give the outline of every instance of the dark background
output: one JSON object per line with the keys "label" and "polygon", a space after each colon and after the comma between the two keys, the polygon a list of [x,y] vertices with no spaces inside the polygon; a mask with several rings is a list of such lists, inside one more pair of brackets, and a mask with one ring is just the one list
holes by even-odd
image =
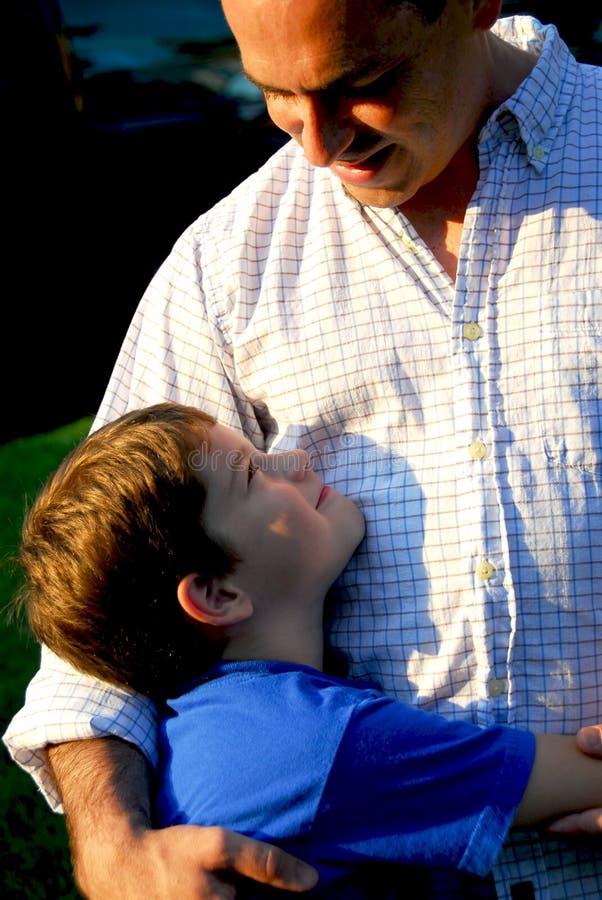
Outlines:
{"label": "dark background", "polygon": [[[86,76],[85,61],[73,54],[74,32],[64,20],[57,0],[5,0],[0,77],[0,114],[2,118],[3,212],[1,381],[3,388],[0,442],[43,431],[96,412],[127,326],[143,290],[181,231],[262,162],[284,140],[264,114],[242,119],[240,105],[193,83],[138,82],[125,70],[94,77]],[[510,2],[504,2],[503,14],[529,11],[545,22],[554,22],[579,59],[602,64],[601,44],[593,38],[602,21],[590,2]],[[212,54],[235,53],[231,39],[207,48],[199,35],[191,35],[192,51],[211,62]]]}

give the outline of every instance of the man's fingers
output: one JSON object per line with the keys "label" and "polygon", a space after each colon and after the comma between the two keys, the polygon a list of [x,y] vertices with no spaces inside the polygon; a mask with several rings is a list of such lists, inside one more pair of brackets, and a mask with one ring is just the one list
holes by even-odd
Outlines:
{"label": "man's fingers", "polygon": [[259,842],[245,843],[241,850],[241,865],[240,872],[260,882],[291,891],[305,891],[314,887],[318,879],[318,874],[316,870],[300,860],[280,849],[272,845]]}
{"label": "man's fingers", "polygon": [[259,882],[283,889],[300,892],[308,890],[315,886],[319,876],[314,868],[277,847],[221,828],[204,829],[211,832],[211,840],[213,847],[214,869],[230,870]]}
{"label": "man's fingers", "polygon": [[585,754],[590,756],[602,758],[602,724],[582,727],[577,734],[576,738],[579,749]]}
{"label": "man's fingers", "polygon": [[597,808],[569,815],[555,821],[547,827],[546,832],[551,834],[568,835],[584,834],[602,836],[602,809]]}

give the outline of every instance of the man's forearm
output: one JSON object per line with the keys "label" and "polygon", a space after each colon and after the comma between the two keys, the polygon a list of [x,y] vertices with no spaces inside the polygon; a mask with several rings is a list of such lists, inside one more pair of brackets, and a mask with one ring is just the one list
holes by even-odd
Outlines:
{"label": "man's forearm", "polygon": [[90,880],[89,866],[99,864],[104,847],[112,858],[120,846],[124,852],[136,833],[151,827],[151,809],[148,766],[144,755],[134,746],[117,738],[107,737],[63,743],[49,748],[49,759],[62,797],[67,823],[76,880],[83,892]]}
{"label": "man's forearm", "polygon": [[315,886],[317,871],[278,848],[219,828],[187,825],[152,829],[149,771],[145,757],[137,748],[119,739],[106,737],[56,745],[49,750],[50,762],[61,792],[69,831],[76,881],[81,892],[91,900],[230,900],[236,895],[229,877],[237,873],[265,884],[291,891],[304,891]]}

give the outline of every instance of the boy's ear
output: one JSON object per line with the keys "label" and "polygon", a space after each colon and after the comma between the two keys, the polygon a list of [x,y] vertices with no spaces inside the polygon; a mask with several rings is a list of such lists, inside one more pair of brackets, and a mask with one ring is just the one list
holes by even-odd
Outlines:
{"label": "boy's ear", "polygon": [[222,627],[235,624],[249,618],[253,612],[253,606],[249,595],[229,582],[229,579],[213,579],[208,582],[204,580],[196,573],[189,573],[179,582],[177,590],[178,601],[186,613],[198,621],[214,626]]}

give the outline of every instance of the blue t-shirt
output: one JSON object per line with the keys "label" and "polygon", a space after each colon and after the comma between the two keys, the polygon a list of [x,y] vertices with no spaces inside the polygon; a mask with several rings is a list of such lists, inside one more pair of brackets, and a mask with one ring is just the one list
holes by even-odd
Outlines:
{"label": "blue t-shirt", "polygon": [[321,888],[369,863],[398,863],[459,870],[479,875],[488,873],[502,845],[529,778],[535,753],[534,735],[498,725],[485,729],[462,722],[452,722],[389,698],[372,684],[333,677],[311,668],[288,663],[251,661],[219,663],[196,687],[169,703],[171,713],[163,718],[161,729],[162,766],[156,808],[159,825],[184,824],[219,825],[278,845],[319,869]]}

